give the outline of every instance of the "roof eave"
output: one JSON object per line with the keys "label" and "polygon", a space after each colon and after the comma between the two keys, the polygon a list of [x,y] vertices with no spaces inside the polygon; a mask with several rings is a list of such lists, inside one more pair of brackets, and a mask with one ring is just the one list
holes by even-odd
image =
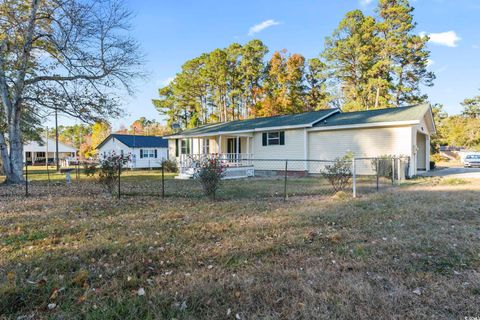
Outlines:
{"label": "roof eave", "polygon": [[310,128],[319,122],[327,118],[336,113],[341,111],[338,109],[334,109],[333,111],[319,118],[312,122],[304,124],[298,125],[283,126],[267,127],[258,128],[246,130],[228,131],[220,131],[204,133],[194,134],[196,133],[183,135],[181,134],[171,135],[164,138],[171,139],[183,138],[192,137],[200,137],[222,135],[234,134],[245,133],[251,133],[278,130],[298,129],[305,128]]}
{"label": "roof eave", "polygon": [[307,130],[311,132],[318,131],[344,130],[360,128],[381,127],[404,126],[418,124],[421,122],[418,120],[409,120],[407,121],[390,121],[386,122],[368,123],[360,124],[338,125],[324,126],[318,127],[314,127]]}

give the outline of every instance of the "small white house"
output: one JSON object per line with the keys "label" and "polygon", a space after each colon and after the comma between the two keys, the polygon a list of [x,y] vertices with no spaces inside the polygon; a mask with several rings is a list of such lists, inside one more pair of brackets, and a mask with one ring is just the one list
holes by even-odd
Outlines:
{"label": "small white house", "polygon": [[150,136],[119,134],[111,134],[97,146],[98,154],[100,158],[110,155],[114,153],[118,155],[130,156],[130,160],[127,165],[128,167],[133,169],[140,168],[156,168],[161,167],[161,162],[168,159],[168,141],[162,137]]}
{"label": "small white house", "polygon": [[[353,112],[343,112],[338,109],[331,109],[295,114],[210,124],[183,131],[167,137],[169,141],[169,157],[178,161],[181,174],[188,170],[192,163],[209,155],[217,156],[230,167],[243,167],[258,170],[283,170],[284,163],[263,161],[270,159],[284,159],[293,160],[289,166],[289,170],[307,173],[317,173],[319,167],[309,160],[333,160],[350,152],[357,158],[373,158],[387,155],[407,158],[406,175],[413,176],[420,172],[429,170],[430,136],[435,133],[435,125],[430,105],[423,104],[414,106]],[[363,165],[372,166],[368,160]]]}
{"label": "small white house", "polygon": [[[36,141],[31,141],[25,144],[24,145],[24,158],[27,163],[31,165],[35,165],[46,164],[46,160],[47,158],[49,163],[54,163],[56,158],[56,144],[55,140],[51,139],[47,139],[47,142],[43,141],[38,142]],[[60,142],[58,142],[58,158],[62,164],[67,164],[69,160],[75,159],[77,154],[77,150],[75,148]]]}

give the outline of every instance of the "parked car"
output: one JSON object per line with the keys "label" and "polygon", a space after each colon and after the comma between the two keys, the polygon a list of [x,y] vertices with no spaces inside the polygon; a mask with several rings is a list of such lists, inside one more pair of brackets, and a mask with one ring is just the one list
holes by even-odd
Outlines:
{"label": "parked car", "polygon": [[464,163],[464,167],[472,167],[476,166],[480,167],[480,155],[478,154],[475,154],[471,155],[467,155],[465,158]]}

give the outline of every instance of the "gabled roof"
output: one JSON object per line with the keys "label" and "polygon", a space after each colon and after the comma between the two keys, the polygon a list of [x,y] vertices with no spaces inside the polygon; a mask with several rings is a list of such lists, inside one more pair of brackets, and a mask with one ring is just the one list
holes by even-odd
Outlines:
{"label": "gabled roof", "polygon": [[161,138],[163,137],[151,136],[134,135],[122,134],[111,134],[97,146],[97,149],[101,148],[109,139],[114,138],[116,139],[125,145],[131,148],[168,148],[168,140]]}
{"label": "gabled roof", "polygon": [[284,115],[251,119],[230,121],[221,123],[209,124],[186,130],[170,136],[170,138],[177,136],[188,136],[205,135],[223,133],[248,132],[261,131],[280,128],[294,128],[311,127],[316,123],[329,116],[340,111],[337,109],[326,109],[322,110],[302,113],[289,115]]}
{"label": "gabled roof", "polygon": [[[45,152],[48,148],[49,152],[55,152],[56,148],[56,141],[53,139],[48,139],[46,142],[44,138],[40,141],[30,141],[24,144],[24,151],[27,152]],[[59,141],[58,144],[59,148],[59,152],[72,152],[72,153],[77,151],[76,148],[66,144]]]}
{"label": "gabled roof", "polygon": [[339,113],[333,115],[321,122],[315,123],[314,128],[337,126],[362,125],[380,123],[400,122],[417,121],[423,118],[423,117],[430,109],[430,104],[421,104],[419,105],[394,108],[378,109],[363,111]]}

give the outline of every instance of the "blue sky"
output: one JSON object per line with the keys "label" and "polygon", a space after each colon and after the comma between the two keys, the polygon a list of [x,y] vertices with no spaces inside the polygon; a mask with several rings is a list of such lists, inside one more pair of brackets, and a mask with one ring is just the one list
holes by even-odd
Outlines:
{"label": "blue sky", "polygon": [[[249,0],[235,1],[205,0],[199,1],[189,0],[165,1],[151,0],[127,0],[127,4],[136,14],[133,24],[135,37],[140,43],[148,61],[146,67],[149,74],[148,80],[137,82],[136,96],[127,98],[125,108],[128,116],[112,121],[115,128],[122,124],[127,126],[134,120],[141,116],[161,120],[150,99],[157,97],[157,89],[167,83],[179,70],[181,65],[187,60],[219,47],[225,47],[234,42],[244,43],[255,38],[262,40],[269,48],[271,52],[285,48],[292,53],[300,53],[307,58],[316,57],[322,51],[325,37],[331,34],[347,11],[359,8],[373,15],[377,0],[344,0],[340,1],[324,0]],[[465,98],[480,94],[480,21],[480,0],[417,0],[411,2],[416,9],[414,13],[417,24],[416,32],[430,34],[433,40],[428,44],[431,51],[431,68],[437,75],[434,88],[424,88],[433,103],[443,103],[450,114],[460,113],[460,102]]]}

